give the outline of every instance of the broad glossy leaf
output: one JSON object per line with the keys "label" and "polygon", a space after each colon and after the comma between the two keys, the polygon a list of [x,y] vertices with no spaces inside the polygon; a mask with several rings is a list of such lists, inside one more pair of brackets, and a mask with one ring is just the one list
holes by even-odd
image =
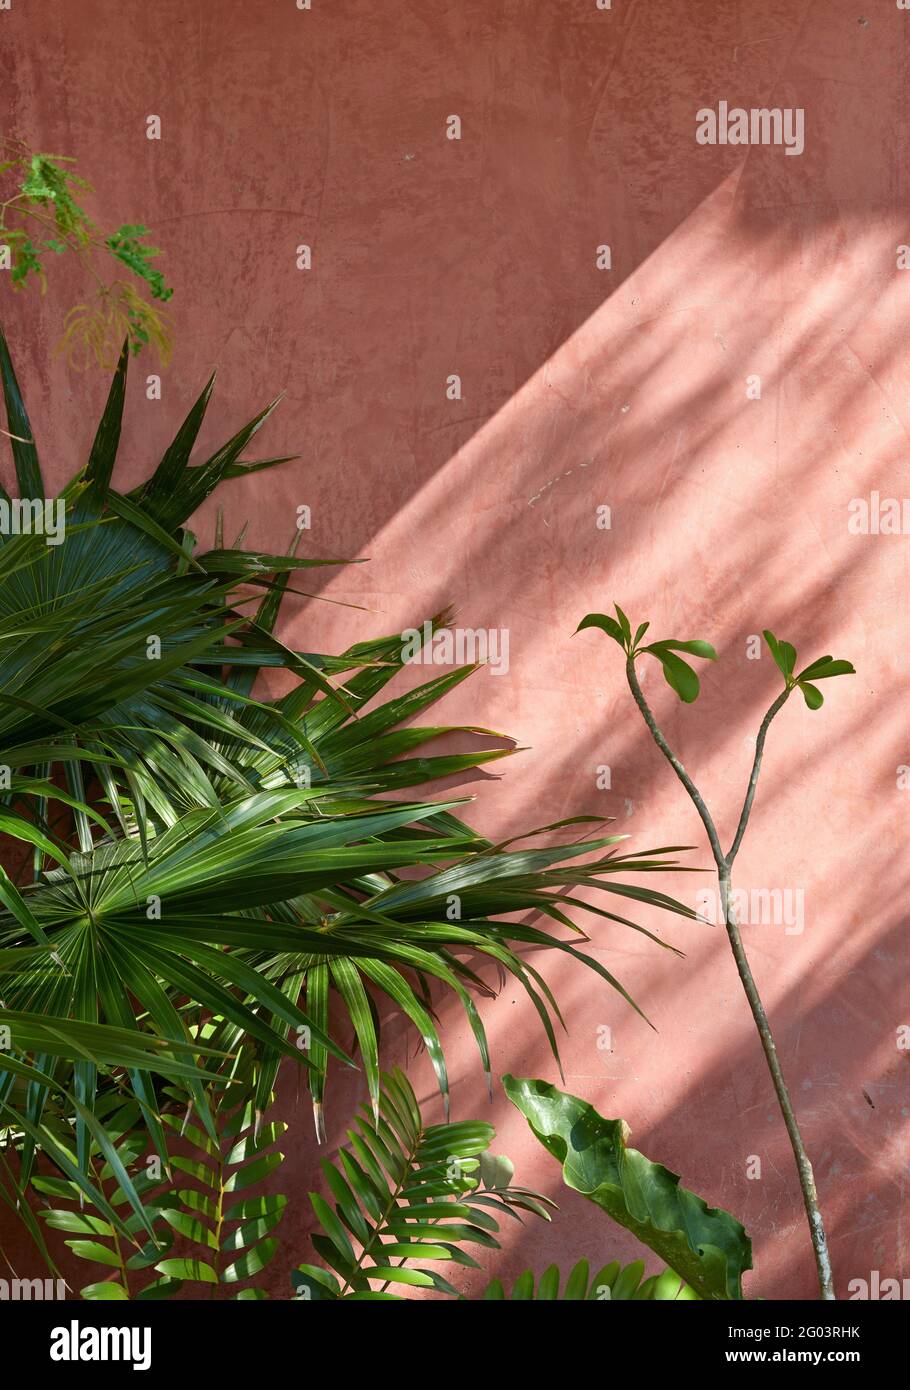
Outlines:
{"label": "broad glossy leaf", "polygon": [[564,1183],[588,1198],[657,1253],[703,1298],[714,1300],[742,1299],[741,1275],[752,1267],[751,1243],[740,1223],[726,1211],[709,1208],[702,1198],[680,1186],[678,1176],[627,1146],[624,1121],[603,1119],[590,1104],[543,1081],[503,1077],[506,1093],[525,1117],[540,1142],[561,1162]]}
{"label": "broad glossy leaf", "polygon": [[799,686],[807,706],[811,710],[817,710],[824,704],[824,698],[822,694],[816,686],[806,681],[800,681]]}
{"label": "broad glossy leaf", "polygon": [[203,1260],[184,1258],[175,1258],[162,1261],[155,1266],[158,1271],[169,1278],[215,1284],[219,1281],[212,1266]]}
{"label": "broad glossy leaf", "polygon": [[589,613],[580,621],[575,633],[591,628],[596,628],[604,632],[621,646],[625,645],[623,630],[618,622],[610,616],[598,613]]}
{"label": "broad glossy leaf", "polygon": [[692,703],[697,699],[700,689],[699,678],[693,669],[685,662],[669,650],[657,651],[652,650],[661,664],[666,681],[684,703]]}
{"label": "broad glossy leaf", "polygon": [[129,1296],[121,1284],[113,1280],[104,1282],[97,1282],[84,1286],[79,1292],[84,1299],[91,1301],[127,1301]]}
{"label": "broad glossy leaf", "polygon": [[66,1246],[77,1256],[95,1263],[119,1267],[120,1263],[120,1258],[114,1250],[95,1241],[74,1239],[65,1241]]}
{"label": "broad glossy leaf", "polygon": [[850,662],[843,660],[836,660],[830,657],[823,657],[812,663],[798,674],[797,681],[801,683],[806,680],[815,681],[845,674],[855,674],[855,669]]}
{"label": "broad glossy leaf", "polygon": [[717,660],[717,653],[712,644],[700,639],[683,641],[672,639],[667,639],[652,644],[644,649],[656,653],[663,651],[675,652],[680,651],[706,659]]}
{"label": "broad glossy leaf", "polygon": [[237,1260],[228,1266],[222,1273],[222,1281],[227,1284],[241,1282],[258,1274],[272,1259],[277,1251],[278,1243],[277,1238],[268,1238],[246,1252]]}

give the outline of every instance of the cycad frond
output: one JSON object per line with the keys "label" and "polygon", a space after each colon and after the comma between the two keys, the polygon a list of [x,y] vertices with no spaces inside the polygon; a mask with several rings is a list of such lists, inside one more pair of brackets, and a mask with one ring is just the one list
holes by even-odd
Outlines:
{"label": "cycad frond", "polygon": [[302,1264],[291,1276],[299,1298],[372,1300],[399,1298],[388,1286],[419,1287],[457,1296],[452,1283],[427,1264],[446,1262],[473,1268],[480,1267],[465,1246],[499,1249],[497,1215],[515,1216],[520,1208],[549,1219],[547,1207],[555,1204],[530,1190],[503,1183],[501,1168],[490,1164],[486,1180],[482,1164],[495,1131],[486,1123],[468,1122],[425,1125],[409,1079],[398,1069],[382,1077],[377,1124],[367,1110],[348,1133],[349,1146],[341,1149],[337,1165],[325,1160],[322,1167],[333,1202],[314,1192],[309,1196],[321,1229],[310,1238],[324,1266]]}
{"label": "cycad frond", "polygon": [[559,1267],[553,1263],[537,1280],[532,1270],[525,1270],[515,1281],[510,1292],[506,1292],[501,1280],[493,1279],[480,1295],[484,1300],[543,1301],[689,1301],[698,1300],[698,1295],[671,1270],[666,1269],[657,1275],[644,1277],[645,1267],[643,1261],[635,1261],[623,1267],[615,1260],[590,1276],[588,1261],[583,1259],[571,1269],[563,1286]]}

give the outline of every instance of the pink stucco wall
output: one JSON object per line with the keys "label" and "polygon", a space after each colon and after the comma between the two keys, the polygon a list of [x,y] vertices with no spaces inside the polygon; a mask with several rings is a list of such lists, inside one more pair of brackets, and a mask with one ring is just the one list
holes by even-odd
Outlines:
{"label": "pink stucco wall", "polygon": [[[605,12],[592,0],[311,0],[157,0],[16,0],[0,17],[6,122],[40,148],[78,156],[106,222],[146,220],[166,250],[178,345],[160,403],[144,399],[145,358],[135,365],[122,457],[133,479],[151,466],[213,365],[220,380],[207,438],[229,431],[280,389],[288,396],[263,437],[268,453],[300,453],[300,463],[222,492],[229,532],[250,518],[249,543],[272,550],[287,542],[299,503],[312,507],[311,553],[370,560],[314,579],[326,596],[370,609],[288,604],[285,635],[297,645],[328,650],[412,623],[450,602],[464,624],[510,630],[509,675],[478,674],[446,701],[446,718],[506,730],[528,749],[477,785],[471,819],[497,836],[583,810],[614,815],[635,846],[703,842],[697,817],[630,708],[617,651],[596,633],[570,638],[581,615],[616,600],[660,635],[710,638],[722,653],[695,708],[682,708],[652,669],[645,678],[658,716],[731,839],[759,719],[779,687],[768,657],[747,660],[747,639],[768,625],[810,657],[830,651],[855,661],[857,677],[832,683],[819,714],[792,700],[773,729],[752,828],[737,865],[740,886],[804,891],[804,931],[759,924],[744,931],[816,1168],[840,1296],[851,1279],[910,1273],[902,1216],[910,1074],[895,1031],[910,1020],[907,992],[907,792],[897,789],[898,767],[909,762],[907,536],[848,533],[851,498],[908,495],[910,277],[896,268],[896,247],[910,239],[905,123],[910,17],[887,0],[618,0]],[[632,1142],[743,1219],[756,1245],[750,1295],[812,1298],[815,1274],[791,1157],[722,930],[642,916],[687,953],[682,962],[620,927],[593,927],[594,948],[649,1012],[656,1034],[581,967],[543,962],[570,1024],[563,1050],[567,1087],[632,1125]],[[634,1243],[560,1188],[556,1169],[500,1094],[490,1109],[472,1045],[457,1010],[442,1004],[456,1117],[491,1116],[522,1180],[560,1196],[558,1220],[509,1231],[501,1270],[635,1254]],[[107,385],[50,360],[68,287],[56,279],[43,302],[3,295],[2,311],[45,458],[59,481],[83,460]],[[696,145],[695,111],[724,99],[732,105],[804,107],[806,152]],[[558,1079],[532,1010],[511,987],[485,1009],[497,1069]],[[281,1103],[291,1123],[282,1189],[304,1192],[319,1172],[306,1096],[286,1077]],[[434,1088],[411,1034],[391,1024],[388,1059],[405,1060],[422,1096]],[[306,1252],[304,1199],[289,1218],[273,1288]],[[354,1087],[338,1082],[330,1099],[330,1137],[341,1137]],[[692,902],[696,879],[680,877],[667,886]],[[298,244],[313,246],[313,270],[296,270]],[[145,139],[146,115],[162,117],[162,141]],[[597,765],[612,767],[612,791],[596,790]],[[462,117],[461,141],[444,138],[449,114]],[[462,377],[463,400],[445,398],[450,373]],[[612,246],[612,271],[594,266],[601,243]],[[761,376],[761,400],[747,399],[746,376]],[[600,504],[612,508],[612,530],[595,526]],[[613,1052],[597,1048],[602,1024],[612,1028]],[[746,1178],[749,1155],[762,1158],[761,1180]]]}

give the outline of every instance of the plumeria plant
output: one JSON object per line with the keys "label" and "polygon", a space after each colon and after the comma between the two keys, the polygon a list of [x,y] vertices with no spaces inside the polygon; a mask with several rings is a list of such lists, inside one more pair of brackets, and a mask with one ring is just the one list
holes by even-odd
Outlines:
{"label": "plumeria plant", "polygon": [[734,839],[725,852],[716,824],[697,786],[667,742],[642,691],[635,663],[647,655],[659,660],[667,683],[683,702],[692,704],[701,691],[698,674],[680,653],[704,660],[718,659],[713,645],[703,640],[665,639],[643,644],[650,625],[644,621],[635,630],[623,610],[615,604],[615,617],[599,613],[588,613],[576,631],[594,628],[606,633],[624,652],[626,679],[635,702],[652,737],[692,800],[706,831],[716,869],[727,936],[759,1036],[794,1155],[810,1230],[822,1298],[829,1301],[835,1298],[833,1276],[814,1175],[776,1049],[771,1027],[745,952],[733,897],[732,867],[745,835],[754,802],[768,729],[795,690],[799,690],[810,710],[818,710],[824,702],[817,681],[855,672],[850,662],[827,655],[817,658],[798,672],[796,647],[765,629],[764,640],[785,683],[762,720],[755,741],[755,754]]}

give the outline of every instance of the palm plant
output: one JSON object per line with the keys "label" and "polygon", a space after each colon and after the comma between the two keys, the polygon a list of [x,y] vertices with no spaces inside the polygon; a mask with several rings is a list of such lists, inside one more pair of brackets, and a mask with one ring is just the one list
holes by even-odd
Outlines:
{"label": "palm plant", "polygon": [[[104,1098],[114,1091],[134,1105],[156,1151],[167,1160],[165,1077],[185,1088],[205,1133],[216,1140],[211,1086],[234,1084],[222,1061],[244,1049],[253,1060],[253,1109],[265,1108],[283,1055],[308,1070],[319,1136],[329,1057],[353,1064],[329,1027],[330,998],[348,1015],[375,1118],[380,1106],[378,995],[384,995],[411,1020],[427,1049],[444,1097],[449,1085],[431,991],[443,985],[461,1001],[489,1079],[489,1048],[474,995],[493,993],[475,969],[483,956],[522,983],[556,1054],[557,1005],[526,949],[548,947],[579,960],[636,1006],[605,965],[527,918],[532,913],[584,939],[569,914],[578,908],[667,944],[617,910],[577,897],[581,889],[693,917],[693,911],[625,877],[669,869],[676,847],[621,854],[618,836],[599,836],[533,849],[486,841],[455,815],[462,799],[391,799],[409,788],[504,757],[500,736],[474,728],[489,744],[466,755],[426,751],[453,727],[413,722],[474,668],[449,671],[406,693],[379,700],[403,663],[400,636],[360,643],[336,658],[290,649],[274,634],[280,608],[295,573],[326,561],[225,546],[220,524],[213,549],[200,550],[186,520],[220,482],[289,460],[242,458],[274,402],[200,464],[189,461],[213,388],[210,380],[150,478],[127,494],[113,486],[129,356],[124,346],[87,464],[60,493],[67,528],[59,546],[32,532],[0,537],[0,829],[19,850],[0,873],[0,1038],[8,1037],[0,1076],[1,1190],[13,1205],[44,1154],[94,1203],[100,1195],[91,1177],[93,1147],[105,1155]],[[45,498],[38,453],[6,345],[0,334],[0,368],[20,503]],[[272,700],[254,695],[259,672],[277,666],[297,680],[288,694]],[[74,1126],[72,1160],[59,1143],[60,1122]],[[538,836],[595,820],[578,817],[530,832]]]}

